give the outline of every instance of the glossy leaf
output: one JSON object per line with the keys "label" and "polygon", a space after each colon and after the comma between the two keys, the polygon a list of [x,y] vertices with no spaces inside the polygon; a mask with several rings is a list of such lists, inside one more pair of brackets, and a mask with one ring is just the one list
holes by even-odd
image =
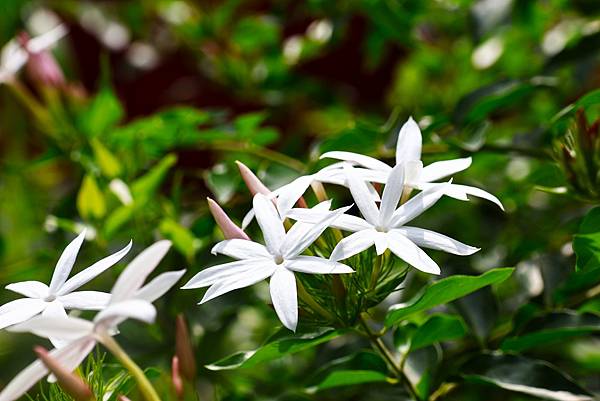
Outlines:
{"label": "glossy leaf", "polygon": [[463,337],[467,332],[464,322],[459,317],[445,314],[437,314],[432,316],[420,326],[412,336],[411,349],[414,350],[428,346],[438,342],[453,340]]}

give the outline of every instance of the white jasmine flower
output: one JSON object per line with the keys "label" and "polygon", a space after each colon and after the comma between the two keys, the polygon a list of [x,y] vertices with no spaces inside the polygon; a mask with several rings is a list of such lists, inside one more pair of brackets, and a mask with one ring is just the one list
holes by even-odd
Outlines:
{"label": "white jasmine flower", "polygon": [[[404,225],[432,206],[444,195],[451,184],[443,183],[427,189],[397,208],[404,186],[404,165],[400,164],[393,168],[383,192],[382,199],[379,208],[370,193],[364,181],[351,166],[347,165],[344,170],[347,175],[350,191],[364,219],[349,215],[340,215],[330,226],[354,233],[339,242],[330,256],[331,260],[338,261],[351,257],[375,245],[377,254],[381,255],[388,249],[409,264],[421,271],[434,274],[440,274],[440,268],[419,246],[443,251],[459,255],[469,255],[479,250],[441,234],[428,230]],[[308,213],[302,209],[294,209],[289,214],[290,218],[310,223],[319,217]]]}
{"label": "white jasmine flower", "polygon": [[[472,157],[435,162],[424,167],[421,161],[422,135],[419,127],[412,117],[402,126],[398,135],[396,150],[396,165],[403,163],[407,164],[405,171],[405,187],[424,190],[436,185],[436,181],[466,169],[472,164]],[[341,151],[333,151],[324,153],[320,158],[333,158],[362,166],[372,171],[362,179],[372,182],[386,183],[393,167],[374,158],[356,153]],[[461,200],[468,200],[468,195],[479,197],[491,201],[504,210],[500,201],[493,195],[481,189],[470,186],[454,184],[449,184],[445,191],[445,195]],[[365,170],[358,170],[362,174]]]}
{"label": "white jasmine flower", "polygon": [[327,202],[308,210],[323,216],[315,224],[297,223],[286,233],[282,220],[272,201],[263,194],[258,193],[254,196],[253,205],[257,220],[263,234],[265,245],[243,239],[232,239],[219,242],[211,251],[226,255],[238,260],[205,269],[193,277],[183,288],[188,289],[210,286],[200,303],[201,304],[230,291],[252,285],[270,277],[270,295],[276,312],[283,325],[289,329],[295,331],[298,319],[297,294],[295,272],[322,274],[352,273],[352,269],[344,264],[314,256],[301,255],[323,232],[328,226],[348,208],[344,208],[329,212],[323,209],[329,207]]}
{"label": "white jasmine flower", "polygon": [[0,306],[0,328],[4,328],[14,324],[23,322],[40,313],[45,316],[54,317],[66,316],[65,309],[92,310],[99,310],[107,305],[111,294],[95,291],[74,291],[79,288],[118,262],[127,254],[131,247],[131,242],[123,249],[97,262],[68,279],[78,253],[86,234],[84,229],[64,250],[57,263],[49,286],[41,282],[35,281],[20,282],[7,285],[6,289],[25,296],[27,298],[18,299]]}
{"label": "white jasmine flower", "polygon": [[[98,343],[110,344],[119,324],[130,318],[149,323],[154,322],[156,310],[152,303],[167,292],[184,274],[185,270],[163,273],[146,285],[141,287],[147,277],[156,267],[171,246],[170,241],[159,241],[141,252],[126,268],[119,277],[112,290],[108,306],[96,315],[92,321],[66,316],[53,317],[43,316],[35,317],[26,322],[10,327],[11,332],[29,332],[45,338],[58,338],[66,344],[51,351],[49,355],[69,371],[75,370]],[[49,373],[47,368],[39,358],[18,374],[0,393],[0,401],[13,401],[25,394],[33,385]],[[48,380],[53,381],[52,375]]]}

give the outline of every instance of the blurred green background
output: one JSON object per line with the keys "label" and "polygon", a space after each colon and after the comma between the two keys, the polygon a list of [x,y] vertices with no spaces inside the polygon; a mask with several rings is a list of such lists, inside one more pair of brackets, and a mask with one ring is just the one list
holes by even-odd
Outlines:
{"label": "blurred green background", "polygon": [[[398,127],[412,114],[424,130],[424,161],[473,156],[473,166],[454,181],[481,187],[501,198],[507,213],[481,201],[463,202],[445,198],[418,223],[483,249],[471,258],[432,252],[444,272],[472,274],[503,266],[517,266],[515,275],[498,289],[480,291],[471,298],[439,309],[458,313],[469,329],[466,342],[487,350],[499,347],[494,334],[531,312],[584,307],[593,314],[600,311],[597,300],[579,299],[586,285],[564,288],[574,268],[572,237],[592,203],[575,193],[550,193],[547,188],[572,187],[555,158],[557,132],[552,121],[557,112],[600,85],[600,5],[594,0],[480,0],[396,1],[390,0],[310,1],[22,1],[0,1],[0,43],[5,43],[21,31],[40,32],[60,19],[70,31],[53,51],[69,83],[62,89],[42,88],[23,71],[19,79],[44,108],[46,117],[34,116],[7,85],[0,86],[0,283],[49,278],[62,249],[83,225],[92,229],[76,263],[77,270],[134,240],[133,255],[159,238],[170,238],[175,245],[161,269],[189,268],[186,277],[221,260],[209,254],[210,246],[221,238],[207,209],[206,196],[214,197],[239,222],[250,206],[250,197],[236,169],[235,160],[246,162],[272,188],[327,164],[317,157],[327,150],[349,150],[391,159]],[[280,326],[267,302],[266,285],[233,292],[207,305],[197,306],[201,291],[172,291],[159,301],[158,323],[147,328],[135,323],[123,325],[120,340],[141,364],[167,370],[173,348],[174,316],[181,311],[189,318],[200,367],[236,351],[255,348]],[[310,395],[303,391],[316,367],[364,346],[360,341],[344,337],[323,347],[244,370],[214,372],[201,368],[199,386],[202,399],[390,399],[396,390],[385,385],[357,386]],[[590,389],[600,391],[600,340],[591,335],[556,346],[528,349],[529,355],[554,363]],[[0,331],[0,383],[5,383],[34,358],[30,347],[41,340]],[[449,399],[529,399],[500,389],[490,392],[480,384],[468,383],[442,397]],[[123,263],[85,287],[109,290]],[[413,294],[428,277],[413,275],[395,301]],[[336,207],[350,202],[347,192],[332,187]],[[119,183],[128,184],[132,199],[119,198]],[[16,297],[5,290],[0,295],[3,303]]]}

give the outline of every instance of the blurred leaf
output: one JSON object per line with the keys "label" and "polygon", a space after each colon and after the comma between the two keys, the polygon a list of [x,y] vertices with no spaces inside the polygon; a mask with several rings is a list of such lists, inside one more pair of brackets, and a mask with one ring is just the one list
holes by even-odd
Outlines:
{"label": "blurred leaf", "polygon": [[579,229],[579,233],[574,236],[573,243],[573,248],[577,257],[576,262],[576,269],[579,271],[589,270],[600,267],[600,207],[596,207],[589,212],[585,217]]}
{"label": "blurred leaf", "polygon": [[96,96],[92,100],[80,117],[79,123],[83,132],[90,137],[94,137],[105,133],[111,128],[115,126],[124,116],[124,111],[119,100],[110,87],[104,86]]}
{"label": "blurred leaf", "polygon": [[508,338],[502,342],[501,349],[504,351],[513,351],[520,352],[527,349],[561,341],[573,337],[586,335],[600,331],[600,317],[590,314],[580,314],[570,311],[565,312],[554,312],[534,319],[525,325],[517,337]]}
{"label": "blurred leaf", "polygon": [[87,174],[84,178],[77,197],[77,208],[81,217],[86,220],[93,218],[98,219],[102,218],[106,213],[106,205],[103,194],[98,187],[96,180],[92,175]]}
{"label": "blurred leaf", "polygon": [[544,361],[530,359],[516,355],[497,354],[480,354],[469,360],[463,367],[462,374],[467,380],[491,384],[507,390],[522,393],[541,398],[560,401],[576,401],[593,400],[592,395],[552,365]]}
{"label": "blurred leaf", "polygon": [[344,331],[325,328],[313,332],[292,334],[287,329],[283,329],[272,337],[262,346],[254,350],[236,353],[206,366],[207,369],[214,370],[222,370],[242,368],[248,368],[260,363],[271,360],[278,359],[285,355],[292,354],[311,348],[344,334]]}
{"label": "blurred leaf", "polygon": [[189,261],[193,260],[195,254],[199,246],[199,240],[196,239],[190,231],[173,220],[165,217],[160,223],[159,230],[164,236],[166,238],[172,241],[176,249],[184,255]]}
{"label": "blurred leaf", "polygon": [[211,170],[205,171],[204,175],[206,184],[211,191],[216,197],[217,202],[221,204],[227,203],[234,195],[240,181],[240,176],[237,169],[232,169],[225,164],[221,164],[214,166]]}
{"label": "blurred leaf", "polygon": [[364,370],[338,370],[332,372],[322,381],[316,385],[307,389],[308,393],[314,393],[320,391],[337,387],[356,385],[368,383],[384,382],[388,381],[387,375],[378,371]]}
{"label": "blurred leaf", "polygon": [[472,330],[476,337],[482,340],[488,337],[496,322],[498,317],[498,305],[493,293],[490,288],[482,288],[454,302],[455,307]]}
{"label": "blurred leaf", "polygon": [[106,219],[103,226],[104,235],[108,238],[112,238],[115,233],[125,224],[133,218],[135,211],[134,205],[128,205],[126,206],[121,206],[114,210]]}
{"label": "blurred leaf", "polygon": [[436,371],[436,369],[440,361],[441,356],[439,350],[433,346],[429,346],[427,347],[418,349],[409,353],[404,365],[403,371],[415,390],[420,399],[427,399],[429,395]]}
{"label": "blurred leaf", "polygon": [[105,177],[109,178],[113,178],[120,175],[122,170],[121,165],[117,158],[96,138],[94,138],[90,141],[96,162],[100,168]]}
{"label": "blurred leaf", "polygon": [[456,316],[445,314],[436,314],[429,317],[427,321],[420,326],[414,334],[412,339],[411,346],[412,350],[420,349],[438,342],[453,340],[463,337],[467,331],[462,319]]}
{"label": "blurred leaf", "polygon": [[156,192],[170,169],[177,162],[177,156],[170,154],[166,156],[146,174],[132,183],[131,188],[132,195],[136,206],[145,204]]}
{"label": "blurred leaf", "polygon": [[429,309],[439,305],[453,301],[488,285],[501,282],[507,279],[513,272],[514,268],[498,268],[489,271],[479,276],[474,276],[456,275],[442,279],[431,284],[425,288],[408,302],[391,306],[387,314],[385,321],[385,325],[389,327],[397,323],[409,315]]}

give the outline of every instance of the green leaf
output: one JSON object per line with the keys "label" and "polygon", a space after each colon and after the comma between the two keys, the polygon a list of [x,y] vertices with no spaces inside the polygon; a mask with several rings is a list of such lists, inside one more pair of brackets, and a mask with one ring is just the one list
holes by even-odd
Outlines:
{"label": "green leaf", "polygon": [[430,284],[414,297],[406,303],[391,306],[386,316],[385,325],[389,327],[399,322],[404,318],[412,314],[427,310],[439,305],[453,301],[486,286],[504,281],[512,274],[514,268],[496,268],[478,276],[456,275],[442,279]]}
{"label": "green leaf", "polygon": [[589,212],[585,217],[579,229],[578,234],[574,236],[573,243],[573,248],[576,255],[576,269],[579,271],[590,270],[594,268],[600,267],[600,207],[596,207]]}
{"label": "green leaf", "polygon": [[121,227],[133,218],[135,211],[134,205],[129,205],[125,206],[120,206],[109,215],[106,219],[103,228],[104,234],[107,238],[111,238]]}
{"label": "green leaf", "polygon": [[90,137],[94,137],[106,132],[120,121],[124,115],[124,111],[119,100],[109,86],[105,86],[100,91],[93,99],[81,116],[80,120],[80,124],[83,132]]}
{"label": "green leaf", "polygon": [[437,369],[442,357],[439,348],[430,346],[418,349],[409,353],[404,364],[403,370],[408,380],[411,382],[412,386],[420,399],[427,399],[430,393],[431,389]]}
{"label": "green leaf", "polygon": [[444,314],[436,314],[429,317],[429,319],[419,327],[412,337],[411,346],[412,350],[420,349],[438,342],[453,340],[463,337],[467,332],[465,325],[461,318],[452,315]]}
{"label": "green leaf", "polygon": [[86,220],[91,218],[100,219],[106,214],[106,205],[104,197],[98,186],[94,177],[88,174],[84,178],[77,197],[77,208],[81,217]]}
{"label": "green leaf", "polygon": [[331,372],[324,380],[315,386],[308,388],[306,392],[313,393],[324,390],[338,387],[380,382],[388,382],[388,379],[387,375],[378,371],[364,370],[340,370]]}
{"label": "green leaf", "polygon": [[131,190],[134,201],[137,206],[145,204],[156,192],[170,169],[177,162],[177,158],[174,154],[169,154],[162,159],[161,161],[142,177],[136,180],[131,186]]}
{"label": "green leaf", "polygon": [[592,314],[579,314],[575,312],[569,311],[567,312],[554,312],[532,320],[522,329],[520,334],[515,337],[508,338],[501,344],[501,349],[505,351],[513,351],[520,352],[524,350],[553,343],[559,342],[572,337],[588,335],[596,332],[600,332],[600,317]]}
{"label": "green leaf", "polygon": [[184,255],[185,255],[188,260],[193,260],[194,256],[200,245],[200,240],[196,239],[192,233],[186,228],[182,226],[172,219],[166,218],[161,221],[159,227],[159,231],[168,239],[172,241],[175,248]]}
{"label": "green leaf", "polygon": [[527,394],[541,398],[560,401],[582,401],[593,400],[592,395],[555,367],[544,361],[529,359],[522,356],[495,353],[491,354],[480,354],[469,360],[462,368],[462,375],[466,380],[494,385],[507,390]]}
{"label": "green leaf", "polygon": [[103,174],[108,178],[113,178],[120,175],[122,171],[121,165],[117,158],[96,138],[94,138],[90,141],[94,156],[95,160]]}
{"label": "green leaf", "polygon": [[238,352],[206,366],[207,369],[214,370],[224,370],[242,368],[248,368],[263,362],[273,360],[311,348],[344,334],[344,331],[324,328],[317,331],[299,334],[290,333],[288,329],[283,329],[268,340],[263,346],[251,351]]}

